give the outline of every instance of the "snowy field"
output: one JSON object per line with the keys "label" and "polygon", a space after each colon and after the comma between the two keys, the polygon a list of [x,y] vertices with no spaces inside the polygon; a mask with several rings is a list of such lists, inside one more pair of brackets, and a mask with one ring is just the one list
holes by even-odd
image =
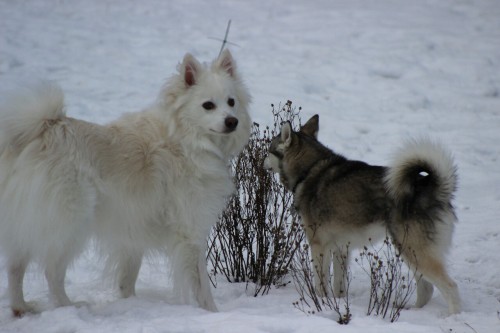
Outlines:
{"label": "snowy field", "polygon": [[46,311],[19,319],[12,319],[7,300],[5,263],[0,259],[0,332],[197,332],[260,332],[277,333],[322,332],[408,332],[485,333],[500,332],[500,1],[492,0],[314,0],[275,0],[233,1],[221,0],[65,1],[0,0],[0,91],[28,78],[46,78],[59,82],[65,91],[68,115],[104,123],[125,112],[136,111],[152,102],[164,80],[171,75],[186,52],[190,52],[203,61],[211,61],[218,53],[221,43],[209,37],[223,37],[228,19],[233,19],[230,40],[239,45],[230,47],[253,97],[251,112],[255,121],[266,125],[272,121],[270,104],[290,100],[303,107],[303,118],[320,113],[320,140],[343,155],[383,165],[404,138],[426,135],[441,141],[452,150],[459,168],[460,185],[455,201],[459,219],[449,257],[449,272],[458,283],[463,303],[463,313],[448,317],[445,302],[437,291],[427,307],[405,311],[397,323],[364,315],[369,287],[365,276],[355,275],[351,286],[353,320],[348,326],[339,326],[333,313],[308,316],[291,306],[298,296],[293,286],[272,291],[267,296],[255,298],[246,293],[244,284],[220,283],[214,292],[220,313],[210,313],[193,306],[176,306],[170,287],[167,267],[158,259],[145,263],[138,281],[138,297],[120,300],[110,282],[102,278],[102,266],[90,248],[68,272],[67,289],[72,300],[89,302],[89,306],[54,309],[48,300],[46,283],[42,273],[32,266],[26,278],[26,298],[37,302]]}

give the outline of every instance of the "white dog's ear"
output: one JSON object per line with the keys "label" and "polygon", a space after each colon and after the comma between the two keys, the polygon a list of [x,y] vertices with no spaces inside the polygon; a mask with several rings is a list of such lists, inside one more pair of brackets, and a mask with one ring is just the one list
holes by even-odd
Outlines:
{"label": "white dog's ear", "polygon": [[227,72],[230,76],[234,77],[234,75],[236,71],[236,65],[234,60],[229,50],[225,49],[219,57],[216,62],[217,67],[222,69]]}
{"label": "white dog's ear", "polygon": [[281,139],[284,144],[285,147],[289,147],[292,142],[292,138],[293,130],[292,130],[290,122],[286,121],[282,126],[281,133]]}
{"label": "white dog's ear", "polygon": [[181,73],[184,79],[185,83],[188,87],[192,86],[196,84],[198,75],[201,70],[201,65],[191,54],[187,53],[184,57],[181,67]]}
{"label": "white dog's ear", "polygon": [[303,133],[313,137],[317,139],[319,128],[319,115],[315,115],[309,119],[301,128],[300,131]]}

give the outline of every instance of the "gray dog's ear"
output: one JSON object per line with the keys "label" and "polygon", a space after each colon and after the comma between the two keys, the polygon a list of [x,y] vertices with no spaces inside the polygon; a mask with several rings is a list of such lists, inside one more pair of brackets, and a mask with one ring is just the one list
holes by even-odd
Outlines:
{"label": "gray dog's ear", "polygon": [[202,66],[195,57],[188,53],[184,57],[183,61],[181,65],[180,72],[184,79],[184,81],[187,87],[190,87],[196,84],[198,76],[202,68]]}
{"label": "gray dog's ear", "polygon": [[286,121],[282,126],[281,131],[281,139],[284,144],[285,147],[289,147],[292,141],[292,137],[293,131],[290,122]]}
{"label": "gray dog's ear", "polygon": [[301,128],[300,131],[305,134],[313,137],[317,139],[319,128],[319,115],[315,114],[317,115],[312,116]]}

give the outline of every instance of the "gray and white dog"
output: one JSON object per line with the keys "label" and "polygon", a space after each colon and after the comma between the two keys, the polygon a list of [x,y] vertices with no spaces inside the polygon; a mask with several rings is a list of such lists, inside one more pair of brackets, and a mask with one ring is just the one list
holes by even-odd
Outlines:
{"label": "gray and white dog", "polygon": [[318,141],[319,118],[316,114],[296,133],[289,122],[283,124],[279,135],[272,139],[265,167],[279,173],[283,185],[294,194],[294,204],[302,219],[313,258],[317,262],[323,262],[315,278],[316,287],[320,292],[330,279],[330,259],[322,260],[333,253],[333,291],[336,297],[344,295],[345,275],[344,259],[346,266],[350,249],[365,245],[370,241],[377,241],[389,234],[408,265],[418,273],[416,307],[422,307],[431,299],[434,284],[447,301],[450,314],[460,312],[460,300],[456,283],[450,278],[446,270],[444,256],[450,246],[456,217],[451,203],[457,182],[457,172],[451,155],[438,145],[427,139],[409,142],[396,153],[392,166],[387,167],[370,165],[360,161],[350,160],[332,151]]}

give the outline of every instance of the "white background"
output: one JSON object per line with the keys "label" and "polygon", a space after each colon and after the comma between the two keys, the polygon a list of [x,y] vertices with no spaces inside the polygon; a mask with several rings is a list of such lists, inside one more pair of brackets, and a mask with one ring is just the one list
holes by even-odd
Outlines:
{"label": "white background", "polygon": [[89,306],[54,309],[48,300],[46,283],[41,272],[32,266],[26,278],[26,296],[47,310],[18,320],[11,317],[6,294],[6,276],[4,260],[0,261],[0,332],[288,332],[452,332],[481,333],[500,332],[500,146],[500,2],[493,0],[378,0],[318,0],[314,1],[280,0],[229,1],[225,0],[64,1],[0,0],[0,89],[7,88],[18,81],[45,78],[59,82],[65,91],[68,115],[104,124],[126,112],[137,111],[153,102],[162,84],[172,74],[186,52],[192,52],[200,61],[210,61],[217,56],[221,43],[208,37],[222,37],[228,20],[233,19],[230,40],[239,45],[230,47],[253,97],[251,113],[255,122],[271,124],[270,104],[290,100],[303,108],[302,118],[318,113],[320,117],[320,140],[339,153],[375,164],[384,164],[405,138],[425,135],[441,141],[453,152],[459,169],[460,185],[455,202],[459,219],[449,257],[449,271],[458,283],[463,301],[463,313],[448,317],[445,303],[437,291],[427,307],[404,311],[397,324],[365,315],[369,286],[362,272],[356,273],[351,288],[353,319],[348,326],[338,326],[332,312],[308,317],[291,305],[298,297],[293,286],[273,291],[267,296],[255,298],[245,292],[245,285],[221,283],[214,292],[220,313],[210,313],[193,306],[174,305],[167,268],[162,260],[153,258],[144,265],[139,278],[137,298],[120,300],[110,282],[102,277],[102,264],[90,248],[68,272],[67,287],[71,299],[90,302]]}

